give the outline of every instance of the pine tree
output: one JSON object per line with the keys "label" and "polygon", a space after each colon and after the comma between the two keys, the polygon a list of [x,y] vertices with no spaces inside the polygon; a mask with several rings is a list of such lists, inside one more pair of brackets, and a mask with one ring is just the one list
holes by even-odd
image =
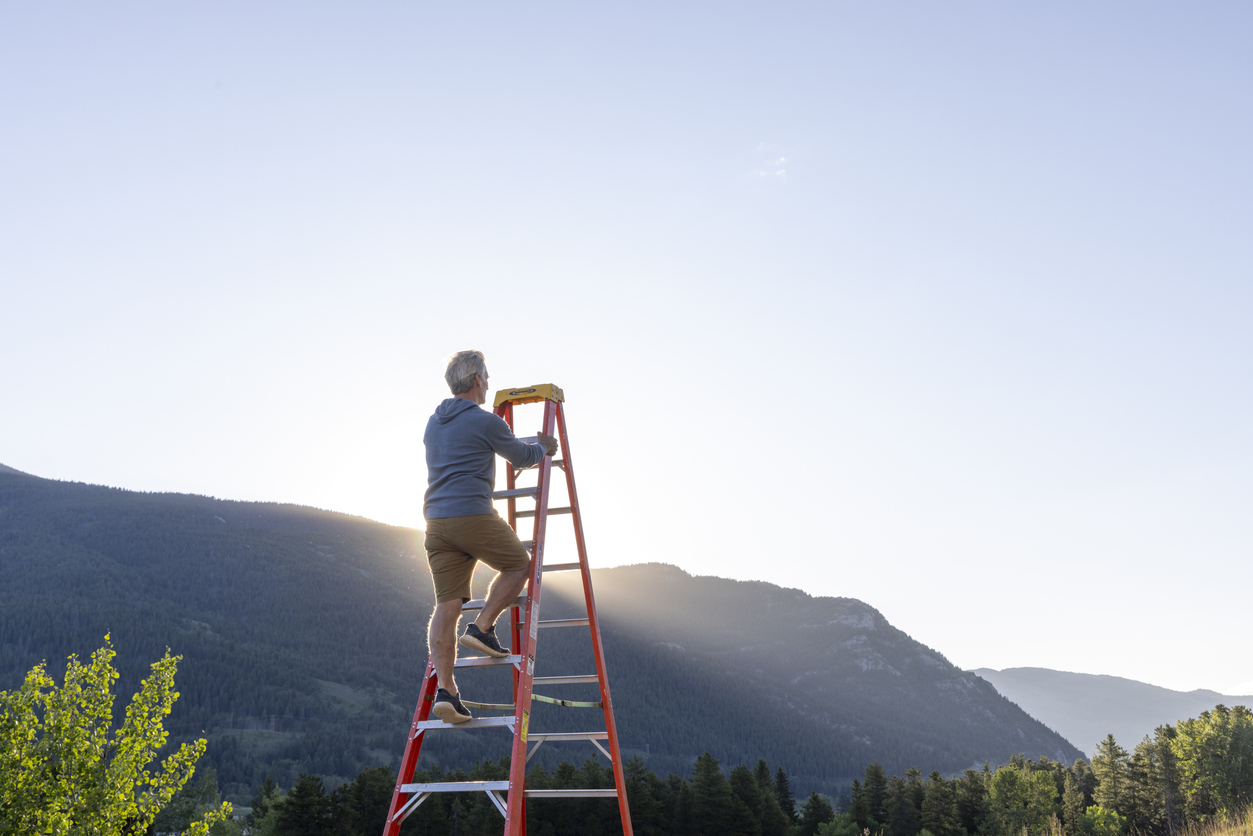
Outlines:
{"label": "pine tree", "polygon": [[913,804],[916,811],[920,814],[922,802],[925,794],[925,790],[923,786],[921,772],[917,767],[910,767],[906,772],[904,778],[909,794],[910,799]]}
{"label": "pine tree", "polygon": [[746,836],[761,836],[762,831],[761,818],[763,799],[756,780],[746,766],[738,765],[730,772],[729,783],[735,801],[733,805],[732,820],[729,826],[729,833]]}
{"label": "pine tree", "polygon": [[648,770],[638,755],[631,758],[624,766],[624,774],[629,802],[633,832],[639,836],[663,836],[666,832],[664,814],[661,799],[661,782],[653,773]]}
{"label": "pine tree", "polygon": [[821,796],[812,791],[801,811],[800,820],[796,830],[797,836],[816,836],[820,825],[832,821],[835,815],[832,806]]}
{"label": "pine tree", "polygon": [[1068,771],[1065,778],[1062,800],[1062,817],[1063,829],[1065,836],[1073,836],[1080,832],[1081,817],[1086,809],[1084,795],[1074,774]]}
{"label": "pine tree", "polygon": [[1156,728],[1154,738],[1160,766],[1164,822],[1167,832],[1173,833],[1181,829],[1183,823],[1179,801],[1181,794],[1180,772],[1176,753],[1172,744],[1177,736],[1175,728],[1170,724]]}
{"label": "pine tree", "polygon": [[870,827],[871,821],[866,793],[859,779],[855,778],[852,783],[850,804],[847,813],[857,825],[859,833]]}
{"label": "pine tree", "polygon": [[791,823],[796,823],[797,817],[795,806],[795,800],[787,773],[780,766],[776,772],[774,784],[776,797],[779,803],[780,808]]}
{"label": "pine tree", "polygon": [[340,831],[372,835],[382,831],[385,823],[396,781],[396,772],[387,765],[363,769],[351,783],[341,786],[338,801],[342,811]]}
{"label": "pine tree", "polygon": [[888,784],[884,769],[878,762],[872,762],[866,769],[864,775],[864,789],[871,823],[868,825],[872,831],[886,827],[888,823],[887,802],[887,796]]}
{"label": "pine tree", "polygon": [[956,806],[956,797],[952,784],[943,778],[938,771],[933,771],[928,778],[921,807],[920,825],[934,836],[958,836],[960,832]]}
{"label": "pine tree", "polygon": [[698,826],[695,820],[693,808],[694,800],[689,782],[683,780],[676,774],[671,774],[670,779],[676,790],[672,824],[669,833],[673,836],[698,836]]}
{"label": "pine tree", "polygon": [[914,805],[912,789],[905,780],[898,776],[893,776],[889,781],[886,801],[889,832],[894,836],[916,836],[919,826],[917,809]]}
{"label": "pine tree", "polygon": [[260,786],[251,801],[251,810],[246,820],[249,825],[254,825],[264,817],[273,803],[280,795],[280,791],[271,774],[267,772],[264,782]]}
{"label": "pine tree", "polygon": [[973,769],[967,769],[962,777],[956,780],[956,807],[959,826],[969,834],[979,833],[987,814],[987,800],[988,794],[986,773],[982,773]]}
{"label": "pine tree", "polygon": [[1094,794],[1095,803],[1105,809],[1124,814],[1127,801],[1129,754],[1115,740],[1113,735],[1109,734],[1106,739],[1097,744],[1095,757],[1092,762],[1092,768],[1097,782]]}
{"label": "pine tree", "polygon": [[717,760],[706,751],[696,761],[691,782],[693,823],[698,836],[721,836],[727,832],[732,801],[731,789],[722,773]]}
{"label": "pine tree", "polygon": [[1086,759],[1078,758],[1071,767],[1081,793],[1083,793],[1085,810],[1096,803],[1094,798],[1097,779]]}
{"label": "pine tree", "polygon": [[775,793],[774,781],[767,762],[764,758],[759,758],[753,772],[754,777],[763,796]]}
{"label": "pine tree", "polygon": [[331,804],[320,776],[302,773],[281,806],[275,824],[275,836],[333,836],[331,829]]}
{"label": "pine tree", "polygon": [[1136,747],[1128,762],[1126,806],[1128,825],[1132,832],[1146,833],[1161,829],[1165,819],[1160,774],[1156,753],[1151,740],[1146,736]]}

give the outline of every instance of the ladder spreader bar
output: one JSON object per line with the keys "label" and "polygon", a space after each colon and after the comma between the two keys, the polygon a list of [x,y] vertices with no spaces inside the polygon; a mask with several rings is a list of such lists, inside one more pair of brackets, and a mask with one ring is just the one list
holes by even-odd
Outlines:
{"label": "ladder spreader bar", "polygon": [[462,700],[463,705],[473,708],[484,710],[514,711],[516,707],[514,703],[506,704],[497,704],[483,703],[466,700]]}
{"label": "ladder spreader bar", "polygon": [[577,701],[559,699],[532,693],[532,700],[543,702],[563,707],[582,708],[603,708],[603,702]]}
{"label": "ladder spreader bar", "polygon": [[574,627],[579,626],[589,626],[590,622],[588,618],[577,618],[575,619],[565,619],[543,620],[539,621],[538,628],[544,628]]}

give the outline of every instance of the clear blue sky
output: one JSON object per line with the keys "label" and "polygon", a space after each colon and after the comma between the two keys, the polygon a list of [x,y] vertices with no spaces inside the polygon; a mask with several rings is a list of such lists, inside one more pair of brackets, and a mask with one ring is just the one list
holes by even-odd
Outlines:
{"label": "clear blue sky", "polygon": [[694,573],[763,580],[863,600],[964,668],[1032,665],[1126,676],[1163,685],[1253,693],[1247,614],[1253,572],[1251,342],[1253,14],[1244,3],[858,3],[789,4],[224,3],[6,4],[0,21],[0,462],[42,476],[150,490],[303,503],[420,527],[423,422],[442,396],[442,360],[455,349],[481,348],[499,386],[551,381],[565,387],[594,564],[665,560]]}

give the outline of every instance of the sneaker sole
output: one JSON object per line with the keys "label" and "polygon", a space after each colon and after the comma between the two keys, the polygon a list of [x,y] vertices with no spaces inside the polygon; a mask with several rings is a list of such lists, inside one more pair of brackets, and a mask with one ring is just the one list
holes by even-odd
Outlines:
{"label": "sneaker sole", "polygon": [[480,652],[494,658],[504,658],[510,655],[508,651],[502,651],[494,650],[489,646],[475,638],[468,635],[462,635],[459,639],[459,644],[466,647]]}
{"label": "sneaker sole", "polygon": [[446,702],[438,702],[433,706],[432,711],[438,718],[444,722],[451,724],[457,724],[466,722],[472,719],[472,715],[462,715],[458,713],[452,703]]}

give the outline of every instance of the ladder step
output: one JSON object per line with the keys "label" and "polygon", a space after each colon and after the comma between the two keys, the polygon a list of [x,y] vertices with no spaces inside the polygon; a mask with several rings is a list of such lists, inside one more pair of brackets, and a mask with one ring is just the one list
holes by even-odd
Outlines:
{"label": "ladder step", "polygon": [[[563,459],[553,459],[551,463],[553,467],[564,468],[565,463]],[[520,473],[526,470],[536,469],[540,467],[540,463],[527,468],[512,468],[516,473]]]}
{"label": "ladder step", "polygon": [[509,787],[509,781],[473,781],[469,782],[451,782],[437,783],[405,784],[401,786],[401,791],[410,795],[422,793],[479,791],[507,791]]}
{"label": "ladder step", "polygon": [[595,731],[593,732],[536,733],[532,732],[528,734],[528,740],[535,741],[548,741],[559,742],[581,740],[608,740],[608,731]]}
{"label": "ladder step", "polygon": [[571,563],[551,564],[544,564],[542,568],[544,572],[559,572],[579,570],[582,565],[578,562],[569,562]]}
{"label": "ladder step", "polygon": [[590,622],[588,618],[578,618],[574,619],[565,619],[543,620],[539,621],[539,628],[554,628],[584,626],[590,626]]}
{"label": "ladder step", "polygon": [[[551,508],[547,511],[549,515],[572,514],[572,507],[560,507],[558,508]],[[520,518],[534,517],[537,513],[533,510],[531,511],[520,511],[515,515]]]}
{"label": "ladder step", "polygon": [[[485,599],[474,599],[462,605],[462,612],[482,610],[485,603]],[[527,600],[525,593],[515,600],[510,606],[514,606],[525,607]]]}
{"label": "ladder step", "polygon": [[492,496],[492,500],[522,497],[535,497],[538,492],[538,486],[533,487],[519,488],[493,492]]}
{"label": "ladder step", "polygon": [[524,797],[537,799],[554,798],[617,797],[617,790],[613,788],[601,789],[592,789],[544,789],[536,790],[524,789]]}
{"label": "ladder step", "polygon": [[522,655],[511,655],[503,658],[498,658],[483,656],[473,656],[458,658],[454,664],[454,668],[518,665],[522,662]]}
{"label": "ladder step", "polygon": [[514,723],[514,716],[500,717],[476,718],[461,723],[453,724],[446,723],[441,720],[430,720],[417,722],[414,727],[416,731],[454,729],[469,729],[493,727],[512,727]]}
{"label": "ladder step", "polygon": [[553,685],[568,684],[591,683],[599,683],[599,678],[595,675],[587,675],[583,676],[567,676],[533,677],[533,685]]}

